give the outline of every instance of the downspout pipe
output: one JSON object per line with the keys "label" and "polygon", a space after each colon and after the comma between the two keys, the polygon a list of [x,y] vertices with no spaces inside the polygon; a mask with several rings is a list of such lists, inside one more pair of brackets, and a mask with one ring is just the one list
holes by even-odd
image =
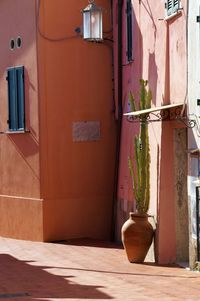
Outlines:
{"label": "downspout pipe", "polygon": [[120,150],[121,134],[122,120],[123,112],[122,103],[123,89],[122,82],[123,78],[122,65],[122,25],[123,9],[122,11],[123,5],[123,0],[118,0],[117,5],[117,19],[118,23],[117,40],[118,49],[117,50],[117,100],[118,98],[117,107],[117,113],[118,111],[117,120],[117,129],[116,150],[115,166],[114,187],[113,197],[112,212],[112,226],[111,241],[115,241],[116,230],[115,230],[117,218],[117,211],[118,189],[118,182],[119,172]]}

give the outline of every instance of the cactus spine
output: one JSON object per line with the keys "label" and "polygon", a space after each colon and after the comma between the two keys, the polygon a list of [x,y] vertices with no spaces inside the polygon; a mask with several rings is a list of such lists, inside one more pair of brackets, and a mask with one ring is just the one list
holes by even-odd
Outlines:
{"label": "cactus spine", "polygon": [[[132,180],[133,190],[134,195],[136,203],[136,209],[138,213],[147,213],[149,208],[150,196],[150,151],[149,144],[148,127],[148,123],[145,118],[145,115],[141,115],[140,126],[140,132],[138,136],[135,136],[134,143],[134,150],[135,166],[134,170],[134,164],[132,159],[129,155],[128,164]],[[151,107],[151,102],[152,98],[151,91],[147,89],[148,82],[144,80],[140,80],[140,93],[139,110],[147,109]],[[129,98],[132,112],[136,110],[136,105],[134,97],[132,93],[130,93]]]}

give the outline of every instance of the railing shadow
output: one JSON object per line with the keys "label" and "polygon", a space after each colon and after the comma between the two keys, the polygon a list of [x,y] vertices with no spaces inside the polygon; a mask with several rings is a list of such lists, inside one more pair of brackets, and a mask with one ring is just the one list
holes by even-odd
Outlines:
{"label": "railing shadow", "polygon": [[[174,274],[170,273],[171,274],[164,273],[166,274],[161,273],[157,273],[147,272],[130,272],[112,271],[106,270],[92,269],[82,268],[78,268],[68,267],[70,268],[62,267],[53,267],[58,269],[67,270],[76,271],[93,273],[112,274],[117,276],[120,275],[132,276],[143,277],[151,277],[170,278],[189,279],[193,278],[196,279],[196,275],[194,276],[183,275],[179,275],[175,273]],[[145,265],[157,267],[173,268],[180,268],[181,270],[181,267],[177,265],[159,265],[148,263],[143,263],[143,265]],[[51,267],[45,266],[41,267],[44,269],[48,269]],[[136,265],[140,265],[135,263],[134,263]]]}

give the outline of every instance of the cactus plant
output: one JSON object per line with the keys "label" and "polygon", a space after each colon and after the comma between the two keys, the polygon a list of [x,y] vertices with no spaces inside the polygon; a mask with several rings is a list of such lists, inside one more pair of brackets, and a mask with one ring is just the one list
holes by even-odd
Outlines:
{"label": "cactus plant", "polygon": [[[135,136],[134,143],[134,157],[135,165],[130,155],[128,158],[128,164],[132,181],[134,195],[136,203],[136,211],[141,214],[147,213],[149,208],[150,194],[150,151],[149,144],[148,127],[148,123],[146,120],[145,115],[141,115],[140,122],[140,130],[139,135]],[[140,93],[139,110],[147,109],[151,107],[152,94],[151,93],[147,86],[148,82],[144,80],[140,80]],[[129,98],[131,110],[134,111],[136,110],[136,103],[134,97],[132,93],[130,93]]]}

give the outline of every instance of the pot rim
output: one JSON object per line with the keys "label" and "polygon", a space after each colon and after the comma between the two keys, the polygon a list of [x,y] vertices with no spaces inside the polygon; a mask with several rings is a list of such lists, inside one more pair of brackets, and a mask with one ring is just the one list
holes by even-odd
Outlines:
{"label": "pot rim", "polygon": [[143,213],[133,212],[129,212],[129,217],[139,217],[140,218],[149,217],[151,216],[147,214],[149,213]]}

